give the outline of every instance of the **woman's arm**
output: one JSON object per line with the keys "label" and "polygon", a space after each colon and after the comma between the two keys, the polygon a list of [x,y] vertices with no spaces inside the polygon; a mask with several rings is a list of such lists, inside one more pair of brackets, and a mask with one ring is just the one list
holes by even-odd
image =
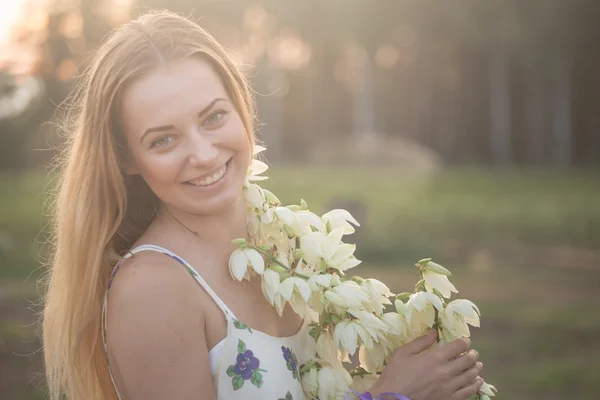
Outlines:
{"label": "woman's arm", "polygon": [[169,399],[194,400],[200,398],[214,400],[215,396],[210,368],[208,349],[205,337],[205,315],[200,303],[199,288],[196,283],[178,263],[159,254],[147,253],[137,255],[123,266],[116,277],[110,292],[107,325],[107,339],[111,369],[122,400],[160,400]]}

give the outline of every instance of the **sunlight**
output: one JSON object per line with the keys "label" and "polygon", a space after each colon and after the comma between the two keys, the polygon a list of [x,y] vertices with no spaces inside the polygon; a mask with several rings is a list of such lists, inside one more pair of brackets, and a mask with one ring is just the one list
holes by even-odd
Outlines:
{"label": "sunlight", "polygon": [[23,10],[25,4],[25,0],[9,0],[0,2],[0,44],[6,43],[10,38],[10,32],[14,25],[18,20]]}

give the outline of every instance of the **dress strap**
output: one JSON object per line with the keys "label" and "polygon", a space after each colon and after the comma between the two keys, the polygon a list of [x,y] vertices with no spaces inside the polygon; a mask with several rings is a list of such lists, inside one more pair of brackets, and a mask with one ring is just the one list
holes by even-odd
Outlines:
{"label": "dress strap", "polygon": [[[234,314],[222,300],[213,290],[196,270],[185,260],[169,250],[160,246],[149,244],[143,244],[129,251],[124,257],[125,259],[129,258],[138,253],[144,251],[153,251],[164,254],[174,259],[184,266],[188,272],[192,275],[224,313],[225,317],[229,317],[233,319],[236,319]],[[109,288],[115,273],[116,274],[117,266],[113,274],[109,283]]]}

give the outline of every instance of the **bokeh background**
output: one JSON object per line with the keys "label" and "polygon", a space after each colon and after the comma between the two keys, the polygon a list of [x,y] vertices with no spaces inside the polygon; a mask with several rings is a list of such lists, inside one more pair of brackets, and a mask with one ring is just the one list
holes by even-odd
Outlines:
{"label": "bokeh background", "polygon": [[491,0],[485,1],[323,0],[1,0],[0,5],[0,399],[45,399],[42,358],[35,322],[41,288],[37,284],[45,255],[48,213],[44,206],[52,186],[48,167],[61,141],[54,118],[89,57],[108,31],[150,8],[167,8],[199,19],[231,52],[250,77],[256,90],[262,138],[268,147],[271,182],[266,184],[288,204],[304,199],[316,212],[338,207],[349,209],[363,225],[354,236],[363,264],[355,270],[357,275],[379,277],[395,291],[410,290],[418,278],[413,263],[427,256],[452,269],[460,295],[476,302],[482,311],[482,327],[473,331],[474,347],[480,351],[486,380],[498,386],[500,399],[600,399],[600,203],[600,9],[594,0]]}

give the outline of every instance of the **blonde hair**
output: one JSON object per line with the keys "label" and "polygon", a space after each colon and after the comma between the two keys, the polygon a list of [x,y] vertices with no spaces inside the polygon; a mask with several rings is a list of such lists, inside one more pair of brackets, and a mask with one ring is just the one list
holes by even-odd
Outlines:
{"label": "blonde hair", "polygon": [[248,132],[250,144],[254,144],[254,112],[253,97],[247,81],[223,48],[210,34],[190,20],[167,11],[155,11],[144,15],[114,31],[99,48],[73,95],[74,102],[70,113],[67,145],[60,161],[60,179],[53,209],[53,250],[48,277],[42,328],[47,382],[51,399],[56,400],[64,396],[70,400],[117,399],[109,374],[101,336],[101,313],[103,298],[111,271],[117,261],[141,235],[153,218],[159,201],[141,179],[124,174],[127,152],[121,128],[120,108],[123,92],[130,83],[166,62],[199,56],[210,63],[221,78]]}

